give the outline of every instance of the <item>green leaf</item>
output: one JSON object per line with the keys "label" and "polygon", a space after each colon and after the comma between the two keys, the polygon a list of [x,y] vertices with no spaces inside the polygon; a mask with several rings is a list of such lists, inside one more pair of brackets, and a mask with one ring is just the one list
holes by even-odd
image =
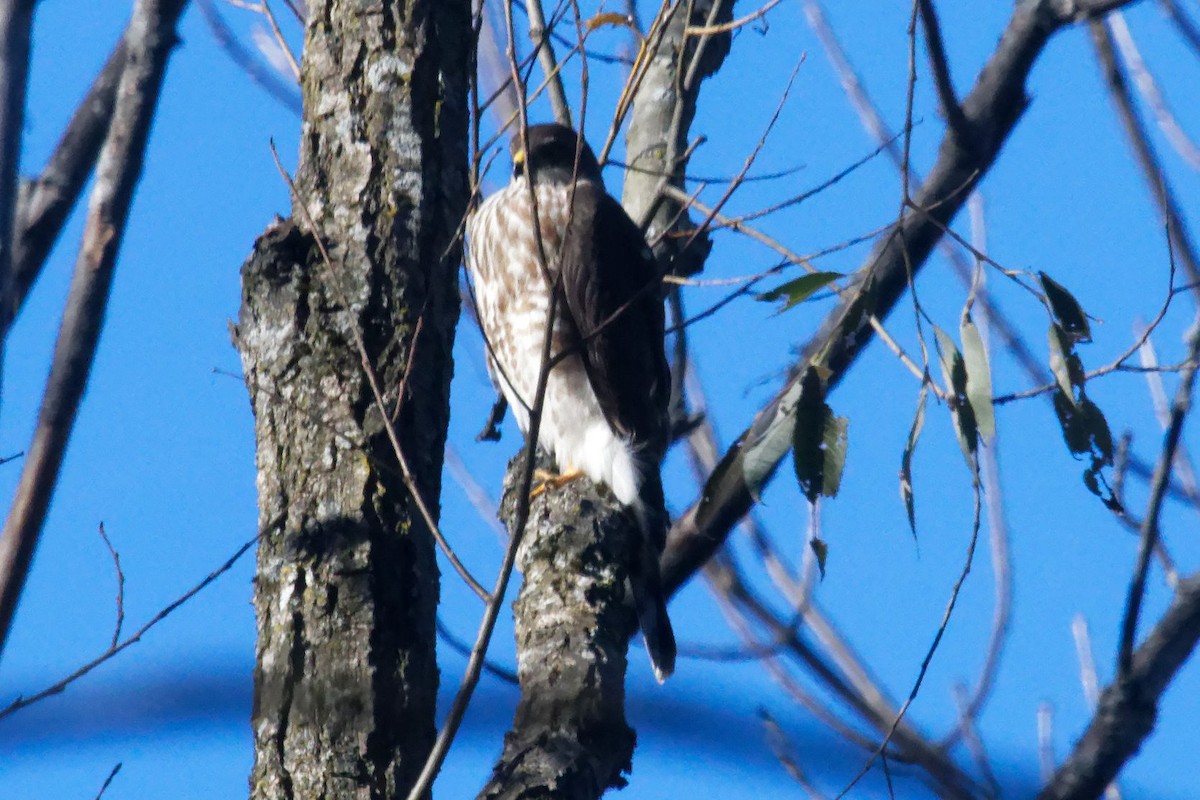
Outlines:
{"label": "green leaf", "polygon": [[977,471],[978,428],[975,416],[967,396],[967,375],[964,361],[952,339],[940,327],[933,325],[938,344],[939,358],[944,378],[950,393],[950,409],[960,447],[969,466],[973,472]]}
{"label": "green leaf", "polygon": [[900,486],[901,496],[904,502],[912,536],[916,539],[914,494],[912,483],[912,460],[919,437],[924,425],[926,404],[928,393],[928,385],[923,385],[919,394],[918,405],[908,437],[902,459],[902,465],[900,475]]}
{"label": "green leaf", "polygon": [[991,440],[995,434],[994,408],[992,402],[992,388],[989,362],[983,340],[968,311],[964,309],[960,324],[960,336],[963,348],[963,357],[967,375],[966,394],[974,413],[979,432],[985,440]]}
{"label": "green leaf", "polygon": [[825,568],[828,551],[828,546],[820,537],[815,537],[809,540],[810,546],[816,557],[821,578],[824,579],[825,575]]}
{"label": "green leaf", "polygon": [[835,416],[827,405],[823,430],[824,467],[821,493],[827,497],[836,497],[838,492],[845,463],[848,440],[848,418]]}
{"label": "green leaf", "polygon": [[799,486],[811,504],[821,495],[832,497],[838,492],[846,455],[848,431],[848,420],[835,416],[825,401],[824,381],[818,368],[810,366],[801,378],[801,394],[795,409],[795,422],[793,432],[793,461]]}
{"label": "green leaf", "polygon": [[[780,396],[756,418],[747,434],[743,436],[728,453],[725,459],[732,459],[739,463],[743,482],[749,494],[757,503],[760,490],[792,447],[795,413],[795,407],[802,393],[799,380],[788,385]],[[714,472],[715,476],[722,472],[723,461]]]}
{"label": "green leaf", "polygon": [[1073,400],[1077,396],[1076,388],[1081,393],[1086,381],[1086,374],[1081,360],[1074,351],[1074,344],[1069,335],[1057,323],[1052,323],[1048,332],[1048,341],[1050,353],[1050,367],[1061,390]]}
{"label": "green leaf", "polygon": [[1086,314],[1077,300],[1066,288],[1052,279],[1044,272],[1038,272],[1039,278],[1053,315],[1072,343],[1088,342],[1092,340],[1089,322]]}
{"label": "green leaf", "polygon": [[774,302],[786,298],[786,302],[774,313],[778,314],[788,310],[807,299],[813,294],[839,278],[844,277],[844,273],[832,272],[817,272],[804,275],[758,295],[757,299],[764,302]]}

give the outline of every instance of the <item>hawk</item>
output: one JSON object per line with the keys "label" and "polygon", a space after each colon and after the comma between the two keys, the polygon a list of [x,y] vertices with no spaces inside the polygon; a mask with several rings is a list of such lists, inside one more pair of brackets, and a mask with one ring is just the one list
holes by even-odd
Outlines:
{"label": "hawk", "polygon": [[[632,559],[630,583],[648,653],[659,682],[672,673],[677,649],[665,604],[658,565],[668,522],[659,467],[668,443],[669,374],[664,349],[665,324],[658,266],[639,228],[605,189],[598,161],[589,146],[569,127],[548,123],[527,128],[527,150],[518,135],[512,142],[513,177],[508,185],[485,200],[467,224],[468,266],[473,281],[479,322],[488,345],[488,370],[526,436],[540,370],[547,314],[553,291],[558,291],[551,355],[564,354],[548,375],[538,442],[553,457],[565,479],[582,474],[607,487],[637,520],[642,535],[640,550]],[[541,246],[536,235],[529,183],[533,182]]]}

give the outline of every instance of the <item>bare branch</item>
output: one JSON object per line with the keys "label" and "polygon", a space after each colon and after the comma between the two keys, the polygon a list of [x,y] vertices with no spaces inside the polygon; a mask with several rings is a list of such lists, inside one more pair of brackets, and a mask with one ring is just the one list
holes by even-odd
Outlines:
{"label": "bare branch", "polygon": [[[697,230],[676,201],[661,198],[660,187],[666,182],[682,190],[689,156],[690,128],[695,116],[702,81],[719,70],[732,45],[729,31],[689,36],[687,28],[712,28],[732,20],[733,0],[676,0],[667,4],[655,22],[656,38],[647,38],[643,57],[647,62],[636,93],[626,140],[626,161],[636,169],[626,170],[623,203],[633,220],[641,222],[652,240],[669,231],[686,234]],[[682,239],[664,236],[656,251],[662,264],[670,264],[673,274],[690,275],[700,271],[711,247],[706,235],[700,232],[681,248]]]}
{"label": "bare branch", "polygon": [[1194,362],[1200,354],[1200,331],[1193,329],[1190,345],[1190,359],[1193,363],[1182,375],[1175,397],[1160,456],[1151,483],[1151,492],[1141,531],[1141,543],[1124,613],[1118,663],[1120,676],[1127,676],[1132,666],[1137,627],[1151,556],[1159,540],[1159,517],[1182,433],[1183,424],[1190,409],[1197,368]]}
{"label": "bare branch", "polygon": [[[1192,284],[1200,283],[1200,257],[1194,245],[1174,192],[1148,136],[1144,125],[1133,103],[1127,78],[1115,56],[1112,38],[1105,23],[1099,20],[1088,23],[1100,66],[1110,91],[1110,95],[1153,199],[1158,207],[1174,249]],[[1200,295],[1200,288],[1193,293]]]}
{"label": "bare branch", "polygon": [[1038,800],[1083,800],[1098,797],[1140,747],[1154,727],[1159,700],[1177,672],[1188,659],[1200,638],[1200,574],[1194,574],[1183,581],[1169,608],[1133,655],[1129,670],[1104,689],[1100,697],[1099,706],[1088,727],[1065,762],[1058,769],[1050,782],[1037,796]]}
{"label": "bare branch", "polygon": [[966,129],[966,122],[957,98],[952,79],[948,60],[943,43],[940,26],[932,0],[918,0],[918,6],[935,85],[941,107],[950,128],[961,135],[970,136],[970,131]]}
{"label": "bare branch", "polygon": [[[922,212],[906,212],[899,227],[880,241],[862,268],[872,284],[871,303],[875,315],[883,319],[908,287],[907,258],[914,272],[924,263],[943,230],[999,155],[1000,149],[1026,109],[1025,80],[1049,38],[1072,18],[1058,3],[1042,0],[1018,4],[998,47],[980,73],[976,85],[961,105],[973,134],[970,143],[953,136],[944,137],[937,160],[924,185],[914,194],[914,203]],[[753,498],[744,473],[748,452],[760,458],[753,471],[767,481],[787,449],[759,451],[755,448],[785,433],[804,369],[818,356],[831,371],[830,386],[837,384],[875,333],[855,312],[855,301],[844,303],[827,318],[819,336],[805,347],[801,359],[792,367],[790,379],[723,460],[706,485],[702,499],[674,524],[663,559],[664,583],[675,590],[719,547],[735,522],[751,508]],[[1110,4],[1086,3],[1086,9]]]}
{"label": "bare branch", "polygon": [[[11,304],[9,298],[13,276],[14,244],[18,206],[18,182],[34,5],[34,0],[10,0],[0,5],[0,305],[7,309]],[[0,330],[0,342],[7,327],[6,318]]]}
{"label": "bare branch", "polygon": [[1152,73],[1144,61],[1122,13],[1114,12],[1105,20],[1108,28],[1116,42],[1123,60],[1131,73],[1139,91],[1150,106],[1160,129],[1181,157],[1194,169],[1200,169],[1200,150],[1183,129],[1168,103]]}
{"label": "bare branch", "polygon": [[301,101],[294,85],[287,83],[279,78],[273,70],[264,66],[256,55],[244,46],[229,28],[225,21],[216,8],[213,0],[197,0],[197,4],[206,23],[220,47],[229,57],[252,81],[260,86],[270,96],[290,111],[298,115],[303,111]]}
{"label": "bare branch", "polygon": [[12,278],[4,307],[0,311],[6,328],[16,318],[32,285],[36,280],[95,164],[110,125],[117,89],[125,64],[125,44],[123,39],[118,43],[77,108],[41,175],[25,186],[18,216],[13,255]]}
{"label": "bare branch", "polygon": [[87,220],[34,436],[0,541],[0,653],[7,636],[58,477],[58,471],[91,368],[107,304],[108,294],[133,194],[141,172],[145,148],[160,92],[170,51],[176,43],[175,26],[187,0],[141,0],[136,4],[125,42],[129,63],[120,78],[112,122],[100,154]]}
{"label": "bare branch", "polygon": [[549,87],[548,93],[556,122],[572,128],[570,109],[567,101],[559,68],[556,59],[546,22],[541,0],[526,0],[525,5],[529,23],[529,35]]}

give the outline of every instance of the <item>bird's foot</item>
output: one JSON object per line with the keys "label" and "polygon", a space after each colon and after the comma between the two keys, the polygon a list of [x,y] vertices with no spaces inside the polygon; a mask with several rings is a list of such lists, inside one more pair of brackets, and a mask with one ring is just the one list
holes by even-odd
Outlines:
{"label": "bird's foot", "polygon": [[533,476],[536,483],[530,494],[530,501],[552,489],[560,488],[585,475],[580,469],[571,468],[562,473],[556,473],[546,470],[539,469],[535,470]]}

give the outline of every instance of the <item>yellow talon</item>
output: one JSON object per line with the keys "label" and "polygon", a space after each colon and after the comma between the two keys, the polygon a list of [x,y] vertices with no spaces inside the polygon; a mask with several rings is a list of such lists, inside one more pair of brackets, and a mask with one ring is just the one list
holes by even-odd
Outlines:
{"label": "yellow talon", "polygon": [[534,471],[535,486],[530,493],[530,500],[535,499],[550,489],[555,488],[560,488],[580,478],[585,474],[580,470],[572,467],[560,474],[545,470],[538,469]]}

